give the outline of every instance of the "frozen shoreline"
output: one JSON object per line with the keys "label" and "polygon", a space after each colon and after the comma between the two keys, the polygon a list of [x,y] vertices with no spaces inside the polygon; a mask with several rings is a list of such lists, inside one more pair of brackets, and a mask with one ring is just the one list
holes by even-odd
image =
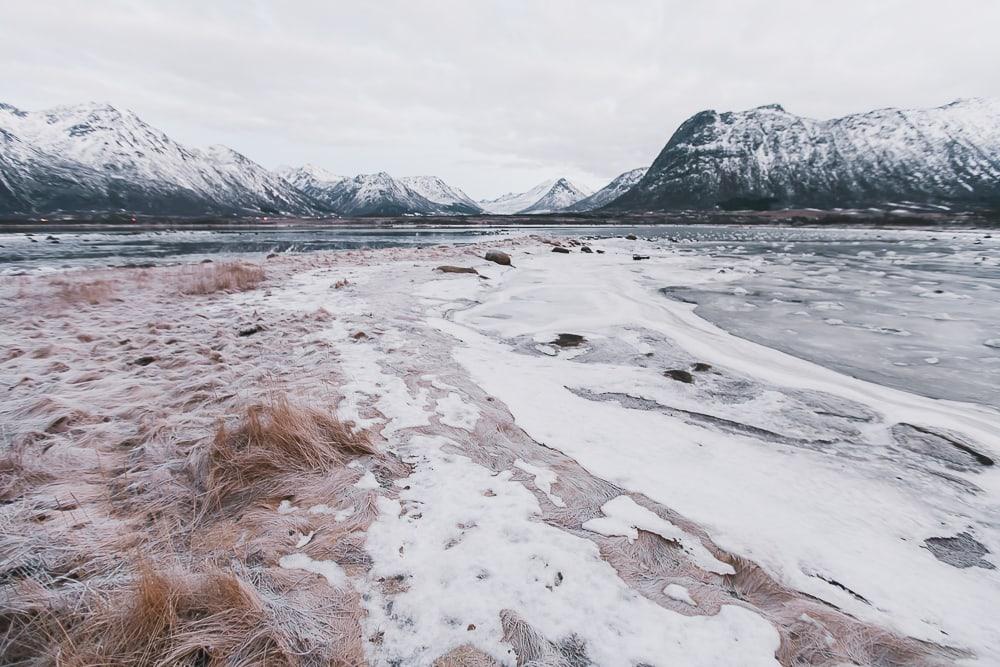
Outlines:
{"label": "frozen shoreline", "polygon": [[[730,335],[694,315],[692,305],[663,299],[662,284],[715,285],[739,279],[706,269],[704,260],[639,242],[650,260],[635,263],[631,241],[595,241],[604,254],[552,253],[550,245],[526,238],[495,243],[513,255],[513,269],[481,260],[486,245],[281,256],[267,262],[268,281],[264,288],[213,297],[185,312],[167,291],[156,315],[132,297],[147,287],[125,280],[121,305],[96,305],[65,317],[82,327],[109,308],[173,320],[169,335],[182,343],[199,312],[220,324],[235,316],[264,327],[243,341],[235,332],[220,349],[232,384],[226,412],[252,396],[261,377],[302,398],[332,402],[337,415],[371,431],[391,467],[358,459],[347,504],[335,497],[273,502],[274,540],[292,525],[295,538],[269,552],[268,567],[303,567],[323,590],[343,588],[356,592],[365,656],[375,664],[432,662],[441,656],[478,655],[479,664],[586,657],[595,663],[773,664],[808,655],[828,665],[878,650],[927,664],[956,659],[967,650],[987,664],[1000,658],[992,614],[1000,600],[999,528],[995,520],[1000,490],[997,467],[982,462],[1000,458],[1000,414],[985,406],[931,400],[864,382]],[[70,399],[69,371],[43,370],[89,348],[42,324],[4,333],[4,344],[31,348],[23,330],[50,336],[56,347],[42,362],[29,353],[8,358],[0,368],[10,377],[51,373],[46,386],[18,384],[3,416],[15,439],[51,416],[28,410],[44,392],[59,405]],[[960,569],[937,558],[924,540],[962,534],[989,550],[976,565]],[[349,523],[367,558],[346,561],[331,538]],[[174,420],[197,450],[214,415],[209,404],[193,423]],[[77,390],[71,401],[96,414],[104,396]],[[124,380],[139,372],[162,380],[159,363],[113,371]],[[81,447],[72,431],[51,436],[50,448]],[[441,263],[473,267],[480,275],[435,273]],[[133,323],[105,318],[106,336],[118,336]],[[550,343],[564,332],[584,337],[575,348]],[[11,323],[38,322],[7,307]],[[148,269],[154,286],[173,268]],[[183,368],[169,386],[181,400]],[[950,447],[947,438],[959,439],[968,449]]]}

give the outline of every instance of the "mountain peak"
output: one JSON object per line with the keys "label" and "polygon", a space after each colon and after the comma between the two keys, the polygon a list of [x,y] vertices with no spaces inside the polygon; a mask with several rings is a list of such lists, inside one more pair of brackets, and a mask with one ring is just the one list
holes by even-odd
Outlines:
{"label": "mountain peak", "polygon": [[483,209],[459,188],[452,186],[439,177],[431,175],[403,177],[400,180],[406,187],[437,205],[446,213],[469,214],[481,213]]}
{"label": "mountain peak", "polygon": [[487,212],[504,215],[515,214],[526,214],[549,213],[560,210],[587,196],[589,192],[577,186],[564,177],[560,177],[540,183],[526,192],[504,195],[496,199],[480,201],[479,205]]}
{"label": "mountain peak", "polygon": [[596,192],[563,209],[567,212],[583,212],[595,210],[611,204],[637,184],[646,173],[647,168],[643,167],[626,171],[612,179],[607,185]]}

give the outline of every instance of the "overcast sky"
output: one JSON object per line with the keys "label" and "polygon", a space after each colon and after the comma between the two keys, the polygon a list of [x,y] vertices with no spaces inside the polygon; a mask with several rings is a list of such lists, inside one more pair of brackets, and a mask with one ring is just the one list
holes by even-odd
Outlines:
{"label": "overcast sky", "polygon": [[679,123],[696,111],[742,109],[779,101],[792,113],[826,118],[883,106],[936,106],[962,96],[1000,97],[1000,2],[993,0],[921,0],[569,1],[379,0],[277,2],[238,0],[229,2],[0,0],[0,99],[30,111],[79,101],[104,101],[130,109],[177,140],[197,147],[223,142],[268,167],[311,162],[345,175],[384,170],[396,175],[436,174],[477,198],[523,190],[544,179],[564,175],[596,189],[621,171],[650,163]]}

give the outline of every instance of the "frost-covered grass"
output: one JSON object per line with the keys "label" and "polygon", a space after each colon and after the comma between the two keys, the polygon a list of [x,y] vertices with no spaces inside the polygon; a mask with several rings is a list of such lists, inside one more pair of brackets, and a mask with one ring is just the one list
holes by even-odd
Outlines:
{"label": "frost-covered grass", "polygon": [[332,468],[344,465],[357,456],[377,454],[366,433],[353,431],[352,425],[339,421],[334,415],[316,408],[293,405],[285,396],[270,399],[269,403],[249,406],[241,422],[233,429],[221,423],[207,451],[207,473],[205,482],[208,506],[218,510],[234,498],[255,498],[272,496],[281,489],[282,477],[293,474],[321,473]]}
{"label": "frost-covered grass", "polygon": [[[362,472],[347,464],[379,465],[388,477],[402,473],[378,455],[368,436],[335,416],[337,373],[333,360],[320,363],[280,344],[284,335],[302,336],[324,323],[314,312],[281,321],[280,333],[262,330],[248,338],[239,335],[253,317],[224,293],[211,293],[195,312],[178,293],[174,268],[71,273],[54,280],[45,276],[0,282],[4,322],[2,373],[13,378],[0,411],[0,653],[3,664],[300,664],[305,660],[356,665],[362,659],[359,597],[345,580],[332,589],[329,578],[282,567],[283,557],[306,558],[348,571],[358,566],[363,530],[372,519],[370,491],[353,487]],[[61,285],[97,285],[115,297],[72,308],[49,304],[62,298],[51,288]],[[335,508],[334,514],[282,514],[277,511],[282,498]]]}
{"label": "frost-covered grass", "polygon": [[262,266],[241,262],[225,262],[221,263],[204,263],[189,266],[181,269],[178,276],[181,292],[185,294],[202,295],[212,294],[221,291],[225,292],[244,291],[253,289],[259,286],[265,279],[265,272]]}

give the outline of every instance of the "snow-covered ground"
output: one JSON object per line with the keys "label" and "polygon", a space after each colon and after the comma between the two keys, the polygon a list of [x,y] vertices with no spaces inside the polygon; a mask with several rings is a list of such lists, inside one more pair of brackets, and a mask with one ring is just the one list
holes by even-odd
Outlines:
{"label": "snow-covered ground", "polygon": [[[283,289],[240,296],[256,309],[323,309],[337,316],[323,336],[340,356],[347,378],[340,412],[383,434],[385,450],[408,464],[413,472],[384,489],[366,545],[373,564],[366,579],[351,581],[365,600],[369,657],[375,664],[424,664],[459,648],[481,652],[502,663],[583,659],[599,664],[769,664],[807,653],[834,662],[869,658],[891,644],[914,661],[1000,662],[999,523],[1000,412],[984,404],[938,400],[871,383],[728,333],[696,315],[694,305],[665,297],[662,287],[738,291],[748,276],[706,253],[685,253],[653,242],[610,240],[591,243],[605,253],[551,253],[548,245],[526,240],[506,243],[515,267],[494,266],[470,252],[450,262],[474,266],[482,275],[434,275],[435,261],[379,262],[344,271],[350,287],[330,290],[330,268],[301,274]],[[567,332],[584,338],[566,349],[553,342]],[[741,589],[751,571],[766,584]],[[819,642],[812,654],[795,642]],[[632,261],[637,250],[651,259]]]}
{"label": "snow-covered ground", "polygon": [[[869,246],[855,246],[849,261],[830,248],[877,241],[877,231],[719,229],[663,231],[650,240],[464,236],[479,243],[255,256],[267,276],[259,288],[195,299],[170,287],[185,267],[80,271],[65,278],[108,282],[109,298],[44,317],[30,305],[57,286],[48,275],[0,278],[10,330],[0,331],[10,398],[0,429],[43,433],[57,455],[113,441],[48,427],[69,405],[100,428],[134,431],[127,417],[158,407],[165,447],[176,438],[197,453],[223,408],[233,413],[263,386],[318,406],[368,432],[378,452],[320,472],[332,482],[259,499],[253,510],[268,521],[241,534],[261,545],[254,567],[279,572],[324,601],[371,665],[515,665],[1000,664],[1000,521],[1000,413],[987,395],[963,402],[934,397],[933,384],[912,391],[842,371],[845,357],[861,370],[877,364],[871,338],[848,338],[819,357],[798,353],[777,335],[790,315],[767,295],[785,280],[810,287],[799,307],[825,313],[816,303],[842,303],[839,320],[862,322],[861,276],[886,281],[887,301],[906,289],[871,273],[890,260]],[[996,248],[983,233],[965,232],[930,263],[913,260],[892,270],[964,299],[915,295],[905,306],[906,317],[932,314],[943,303],[957,322],[993,326]],[[775,309],[754,335],[735,335],[714,304],[719,295]],[[955,382],[967,390],[989,384],[1000,349],[976,342],[977,358]],[[948,369],[950,356],[967,356],[968,336],[938,336],[932,367]],[[932,242],[930,232],[886,232],[897,251]],[[826,323],[797,329],[807,341],[846,328]],[[97,367],[109,394],[77,382]],[[512,267],[483,260],[490,248],[511,253]],[[889,303],[880,316],[894,329],[905,316]],[[174,237],[174,243],[205,243],[199,232]],[[442,273],[440,265],[469,267],[478,273]],[[168,240],[150,236],[132,239],[163,248]],[[147,366],[122,356],[156,358]],[[955,269],[982,256],[973,270]]]}

